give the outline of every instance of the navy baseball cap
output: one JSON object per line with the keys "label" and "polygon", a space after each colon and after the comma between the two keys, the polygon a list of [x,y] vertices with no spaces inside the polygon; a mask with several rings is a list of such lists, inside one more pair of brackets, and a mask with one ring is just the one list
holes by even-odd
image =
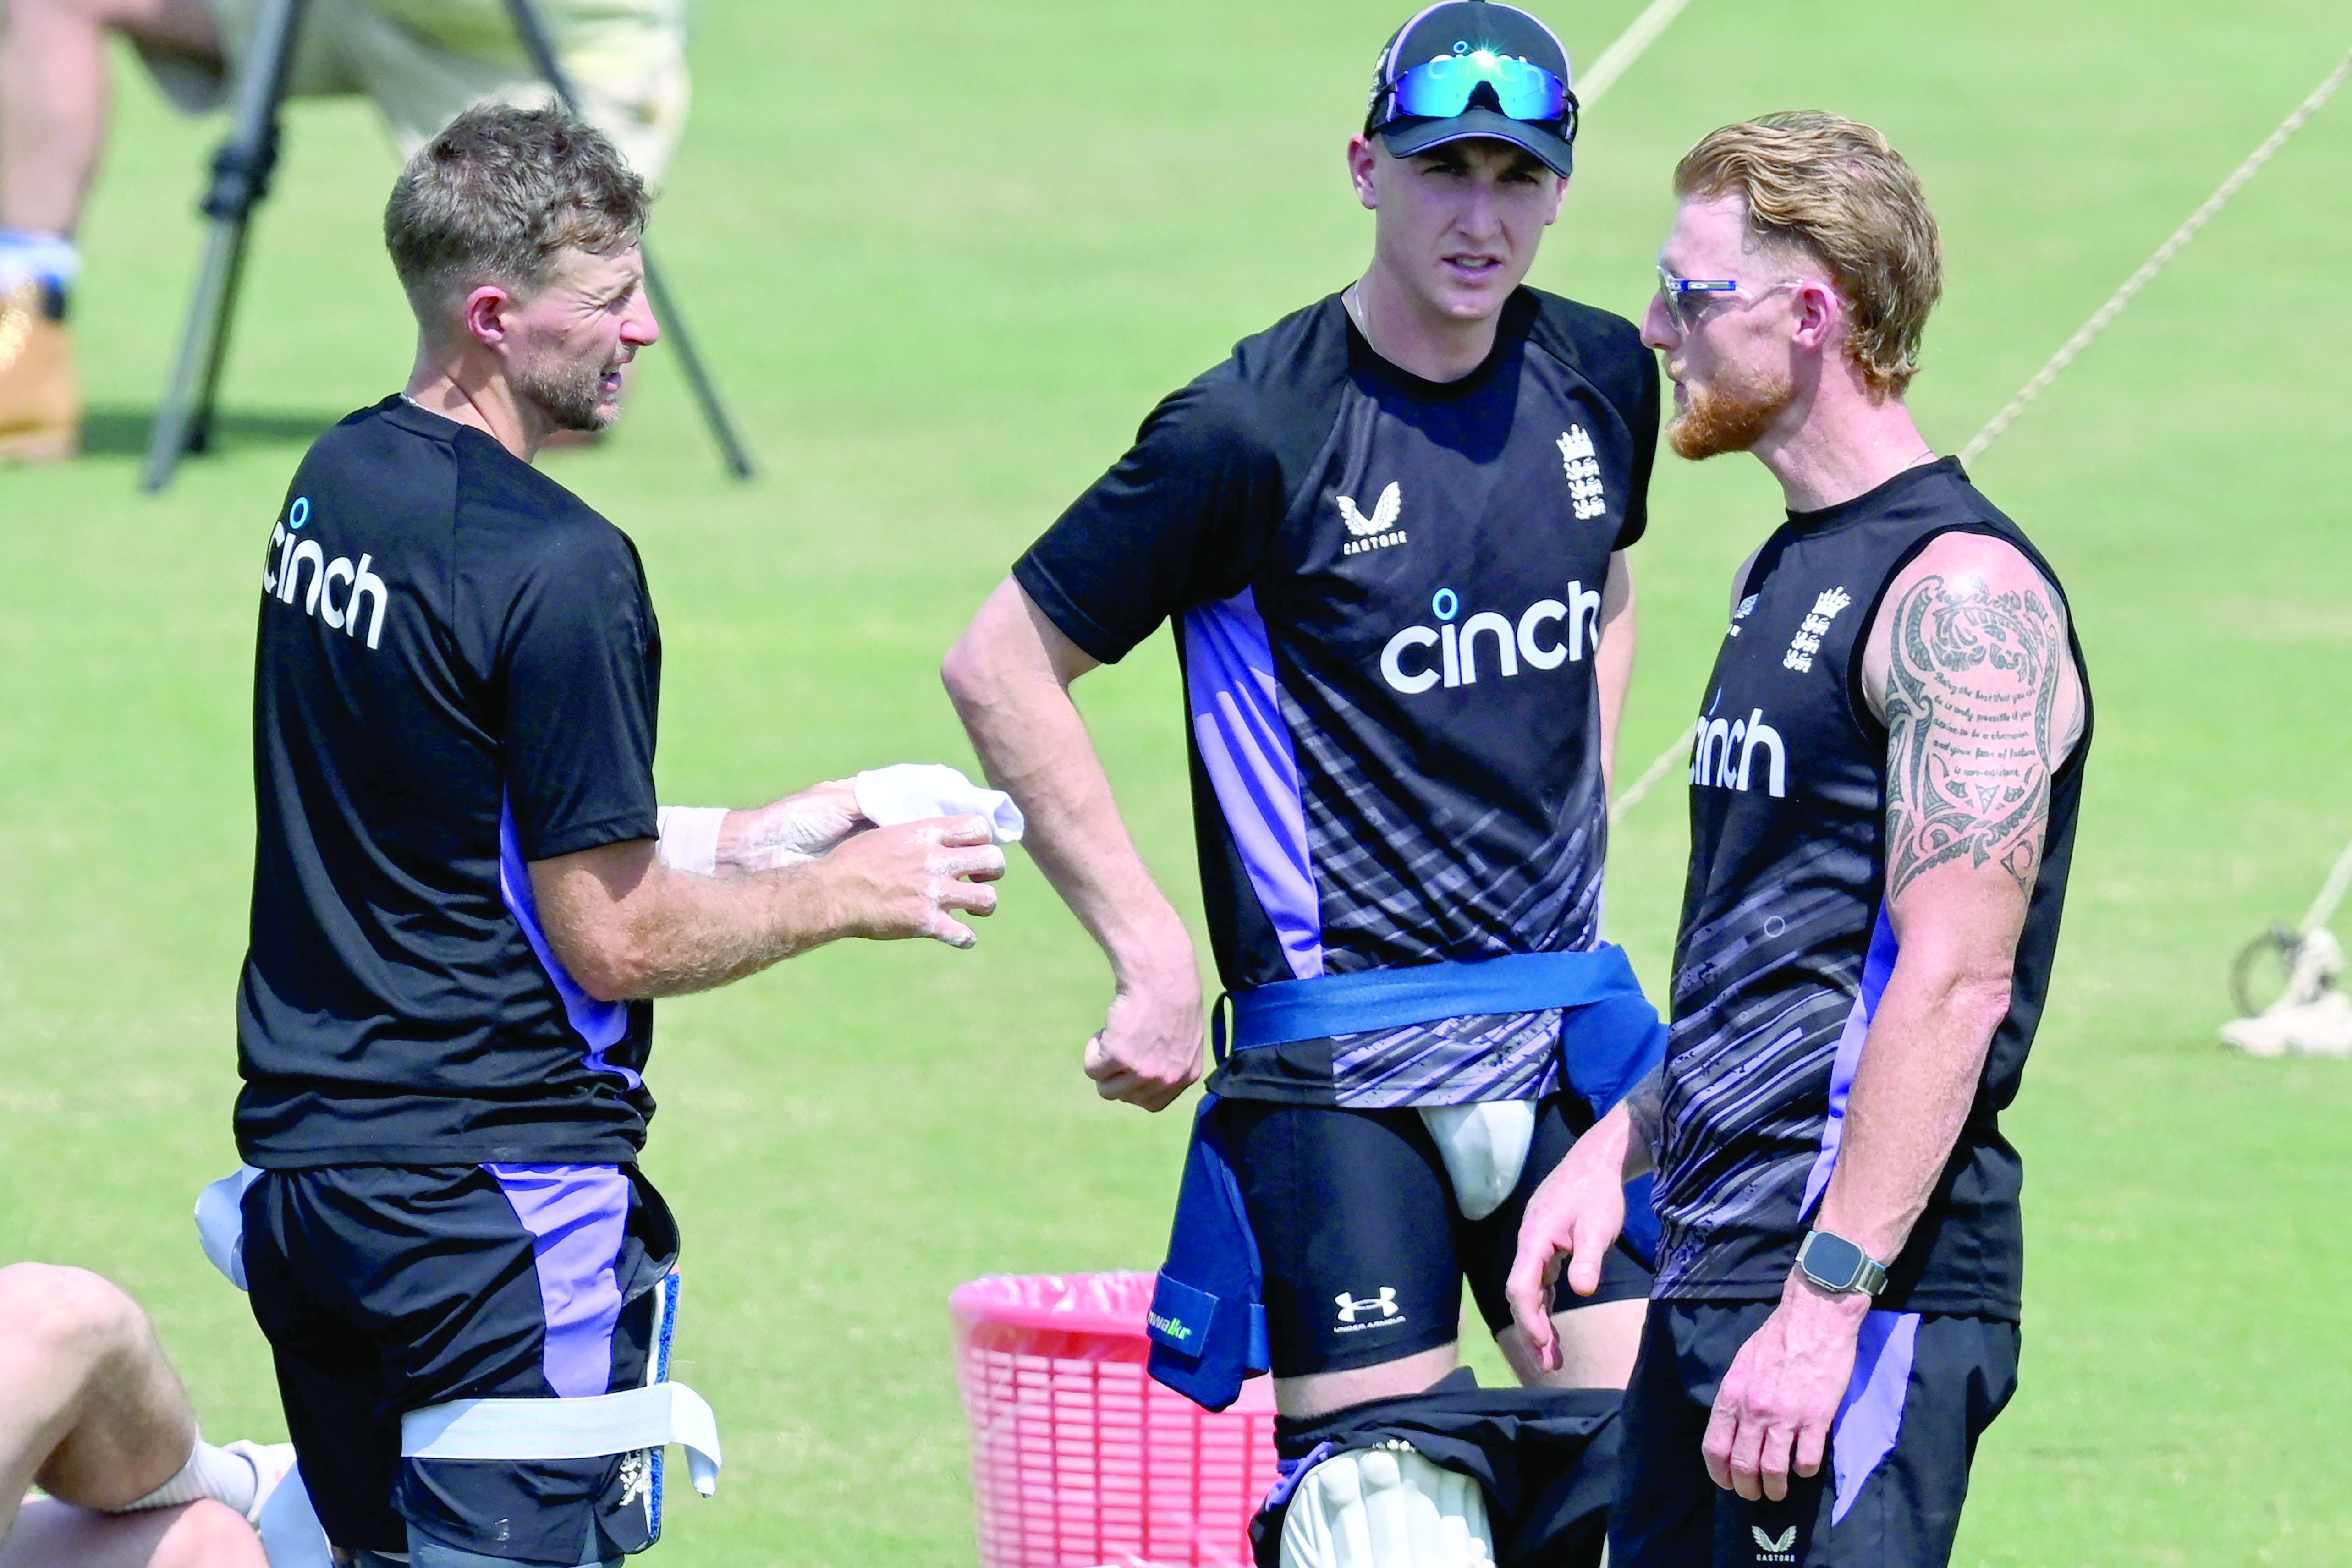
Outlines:
{"label": "navy baseball cap", "polygon": [[1454,141],[1477,138],[1498,139],[1525,149],[1563,178],[1571,172],[1577,111],[1567,51],[1549,27],[1530,13],[1497,0],[1444,0],[1415,14],[1383,47],[1376,68],[1365,132],[1381,136],[1391,153],[1404,157]]}

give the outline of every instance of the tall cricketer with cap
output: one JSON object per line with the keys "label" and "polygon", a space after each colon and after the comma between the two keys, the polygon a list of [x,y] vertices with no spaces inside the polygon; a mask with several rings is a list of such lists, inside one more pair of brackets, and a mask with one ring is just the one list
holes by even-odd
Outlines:
{"label": "tall cricketer with cap", "polygon": [[[1347,143],[1348,175],[1375,232],[1363,275],[1255,336],[1150,413],[1132,447],[1025,552],[948,656],[944,676],[991,778],[1022,804],[1037,861],[1109,957],[1115,991],[1083,1061],[1102,1097],[1160,1111],[1200,1075],[1203,1005],[1192,939],[1129,838],[1068,687],[1172,621],[1183,671],[1200,876],[1233,1030],[1201,1107],[1152,1319],[1154,1375],[1214,1408],[1232,1401],[1244,1375],[1272,1370],[1287,1478],[1258,1526],[1262,1562],[1341,1568],[1595,1552],[1604,1481],[1578,1490],[1631,1368],[1649,1283],[1634,1246],[1616,1249],[1599,1288],[1559,1316],[1566,1366],[1541,1375],[1500,1294],[1527,1193],[1662,1049],[1657,1019],[1598,928],[1612,740],[1634,647],[1630,549],[1642,534],[1658,421],[1658,371],[1631,322],[1522,285],[1567,190],[1578,115],[1566,50],[1541,20],[1516,7],[1471,0],[1421,10],[1381,48],[1364,130]],[[1529,1389],[1466,1390],[1455,1347],[1464,1279]]]}

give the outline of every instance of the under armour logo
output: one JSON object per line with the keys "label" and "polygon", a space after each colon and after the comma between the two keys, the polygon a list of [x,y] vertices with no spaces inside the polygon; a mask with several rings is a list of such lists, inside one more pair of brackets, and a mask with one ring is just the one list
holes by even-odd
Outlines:
{"label": "under armour logo", "polygon": [[1381,1321],[1398,1318],[1402,1311],[1395,1302],[1396,1287],[1384,1285],[1373,1298],[1355,1299],[1344,1291],[1333,1298],[1338,1308],[1338,1321],[1344,1324],[1357,1324],[1360,1313],[1377,1312]]}
{"label": "under armour logo", "polygon": [[1773,1563],[1794,1563],[1796,1559],[1792,1551],[1798,1533],[1798,1526],[1791,1524],[1777,1537],[1768,1535],[1761,1527],[1751,1525],[1750,1531],[1757,1549],[1757,1561]]}

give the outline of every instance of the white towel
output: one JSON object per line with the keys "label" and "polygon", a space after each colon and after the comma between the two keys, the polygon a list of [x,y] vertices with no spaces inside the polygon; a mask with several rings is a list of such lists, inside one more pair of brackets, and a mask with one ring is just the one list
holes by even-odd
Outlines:
{"label": "white towel", "polygon": [[988,819],[992,841],[1000,845],[1019,842],[1025,828],[1022,812],[1007,794],[975,785],[954,767],[933,764],[902,764],[859,773],[852,783],[858,810],[871,821],[883,826],[937,818],[977,814]]}

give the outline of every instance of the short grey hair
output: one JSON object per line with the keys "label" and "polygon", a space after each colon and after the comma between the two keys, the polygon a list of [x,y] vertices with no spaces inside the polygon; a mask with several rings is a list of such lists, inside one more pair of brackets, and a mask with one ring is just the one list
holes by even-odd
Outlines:
{"label": "short grey hair", "polygon": [[645,184],[604,134],[561,108],[525,109],[488,102],[466,110],[409,160],[394,184],[384,213],[384,239],[397,275],[421,321],[457,289],[492,282],[527,295],[545,283],[561,252],[574,247],[606,256],[635,245],[647,223],[651,200]]}

